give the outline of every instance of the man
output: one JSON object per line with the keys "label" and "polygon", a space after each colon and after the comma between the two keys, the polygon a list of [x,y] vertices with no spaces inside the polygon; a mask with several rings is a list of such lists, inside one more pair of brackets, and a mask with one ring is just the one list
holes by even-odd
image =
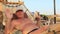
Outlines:
{"label": "man", "polygon": [[5,27],[5,34],[9,34],[13,32],[11,31],[15,31],[13,30],[16,29],[22,31],[23,34],[37,34],[38,33],[39,34],[48,28],[48,26],[43,26],[45,27],[40,28],[35,24],[34,24],[32,20],[29,19],[24,17],[24,13],[23,10],[17,10],[15,14],[13,15],[12,11],[11,13],[9,9],[8,8],[5,12],[6,15],[8,19]]}

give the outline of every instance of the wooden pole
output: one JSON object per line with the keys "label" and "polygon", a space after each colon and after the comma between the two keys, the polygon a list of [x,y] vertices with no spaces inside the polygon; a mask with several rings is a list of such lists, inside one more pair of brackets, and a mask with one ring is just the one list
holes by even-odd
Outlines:
{"label": "wooden pole", "polygon": [[[54,0],[54,15],[56,15],[56,0]],[[54,24],[56,24],[56,16],[54,16]]]}

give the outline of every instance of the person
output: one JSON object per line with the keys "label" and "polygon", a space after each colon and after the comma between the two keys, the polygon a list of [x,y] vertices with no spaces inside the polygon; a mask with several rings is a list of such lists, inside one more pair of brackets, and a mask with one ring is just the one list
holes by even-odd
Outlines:
{"label": "person", "polygon": [[5,34],[11,34],[14,30],[15,29],[22,31],[22,34],[39,34],[47,29],[49,27],[47,25],[41,28],[39,28],[35,23],[34,25],[33,21],[28,18],[24,17],[24,13],[23,10],[17,10],[15,14],[14,15],[13,17],[13,13],[9,11],[11,10],[7,9],[6,9],[5,13],[7,17],[7,21],[5,27]]}

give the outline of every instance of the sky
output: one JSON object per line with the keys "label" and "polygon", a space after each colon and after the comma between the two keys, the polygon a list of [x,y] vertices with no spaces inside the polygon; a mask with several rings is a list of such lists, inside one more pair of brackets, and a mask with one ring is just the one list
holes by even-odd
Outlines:
{"label": "sky", "polygon": [[[24,3],[29,10],[29,11],[33,12],[37,11],[41,13],[39,14],[43,14],[50,15],[54,14],[54,12],[53,8],[54,10],[53,6],[54,8],[53,1],[54,0],[23,0],[24,2]],[[56,13],[59,14],[60,14],[60,0],[56,0]]]}
{"label": "sky", "polygon": [[[25,5],[29,10],[29,11],[33,12],[37,11],[41,13],[39,14],[43,14],[50,15],[54,14],[54,4],[53,0],[23,0],[23,1]],[[59,14],[60,14],[60,0],[56,0],[56,13]],[[18,0],[8,0],[11,1],[18,2]]]}

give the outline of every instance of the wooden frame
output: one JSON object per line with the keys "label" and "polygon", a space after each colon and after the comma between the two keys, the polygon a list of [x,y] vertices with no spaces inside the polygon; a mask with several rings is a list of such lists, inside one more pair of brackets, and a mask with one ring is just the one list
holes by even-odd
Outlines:
{"label": "wooden frame", "polygon": [[9,4],[19,4],[19,2],[9,2],[6,0],[6,3]]}
{"label": "wooden frame", "polygon": [[[10,7],[16,7],[24,4],[24,2],[18,1],[18,2],[9,2],[7,0],[0,0],[1,3],[3,3],[5,5]],[[12,6],[10,6],[11,4]],[[15,6],[15,5],[17,5]],[[14,5],[14,6],[13,6]]]}

